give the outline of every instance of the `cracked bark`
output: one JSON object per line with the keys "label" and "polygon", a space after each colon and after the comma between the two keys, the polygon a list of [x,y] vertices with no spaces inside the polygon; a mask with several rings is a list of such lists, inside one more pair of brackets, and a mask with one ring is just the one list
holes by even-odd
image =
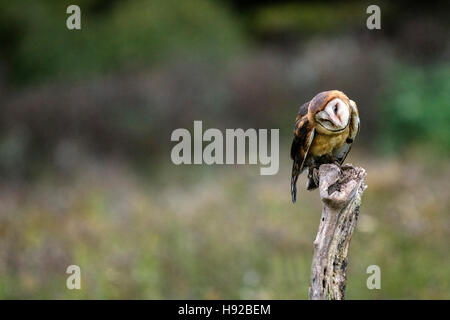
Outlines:
{"label": "cracked bark", "polygon": [[343,300],[345,296],[346,276],[349,244],[358,220],[362,194],[367,187],[364,182],[367,173],[363,168],[346,165],[341,168],[333,164],[324,164],[319,167],[319,187],[323,208],[319,229],[314,244],[314,253],[312,265],[312,272],[309,291],[309,300]]}

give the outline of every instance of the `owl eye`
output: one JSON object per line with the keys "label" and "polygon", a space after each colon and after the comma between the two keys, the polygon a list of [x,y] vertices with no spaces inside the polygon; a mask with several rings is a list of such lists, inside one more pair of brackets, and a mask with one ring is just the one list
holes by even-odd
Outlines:
{"label": "owl eye", "polygon": [[333,109],[334,113],[337,113],[338,107],[337,103],[336,105],[333,106]]}

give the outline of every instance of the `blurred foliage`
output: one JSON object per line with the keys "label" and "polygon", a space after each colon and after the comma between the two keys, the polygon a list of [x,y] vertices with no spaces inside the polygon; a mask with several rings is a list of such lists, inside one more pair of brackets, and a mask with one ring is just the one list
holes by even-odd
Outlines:
{"label": "blurred foliage", "polygon": [[389,91],[382,103],[381,131],[382,145],[389,150],[398,152],[417,144],[443,154],[450,154],[450,109],[449,105],[450,97],[450,64],[444,64],[436,66],[415,67],[402,65],[395,68],[388,84]]}
{"label": "blurred foliage", "polygon": [[[319,223],[321,208],[318,193],[304,191],[305,177],[301,176],[299,200],[294,206],[289,199],[289,163],[283,161],[279,175],[261,178],[257,166],[223,167],[162,167],[148,182],[120,164],[108,160],[101,162],[87,162],[66,176],[49,178],[22,186],[0,185],[1,222],[0,227],[0,298],[167,299],[307,299],[313,249],[312,245]],[[347,299],[450,299],[449,215],[450,205],[448,194],[450,171],[448,164],[437,170],[432,166],[422,167],[411,161],[401,161],[394,158],[374,159],[365,158],[352,153],[350,158],[367,169],[369,187],[365,192],[357,228],[350,246],[347,291]],[[81,267],[81,290],[67,290],[65,269],[73,263]],[[381,290],[370,290],[366,287],[367,267],[374,264],[381,267]]]}
{"label": "blurred foliage", "polygon": [[171,58],[174,54],[213,59],[226,57],[238,50],[242,43],[239,24],[221,3],[203,0],[178,1],[172,0],[151,0],[113,1],[109,4],[102,0],[89,1],[85,0],[76,2],[81,6],[81,21],[82,29],[78,31],[68,31],[65,25],[68,15],[65,8],[74,1],[50,0],[52,1],[4,1],[0,3],[0,34],[7,57],[10,61],[10,73],[18,83],[34,82],[52,78],[63,79],[85,77],[90,74],[110,72],[127,66],[135,68],[144,65],[152,65]]}
{"label": "blurred foliage", "polygon": [[315,35],[319,33],[338,31],[350,26],[361,25],[365,22],[365,17],[361,14],[367,6],[362,3],[357,4],[353,3],[335,4],[331,4],[332,10],[330,8],[330,4],[307,2],[305,3],[283,3],[264,6],[255,11],[251,18],[251,23],[254,30],[259,33],[264,33],[296,32],[305,35]]}

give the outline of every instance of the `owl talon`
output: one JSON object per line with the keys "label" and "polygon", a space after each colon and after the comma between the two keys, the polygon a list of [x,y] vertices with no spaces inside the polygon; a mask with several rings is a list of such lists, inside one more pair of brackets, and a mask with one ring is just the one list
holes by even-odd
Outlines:
{"label": "owl talon", "polygon": [[319,178],[319,172],[318,168],[314,168],[313,170],[313,174],[312,176],[315,184],[318,186],[320,181]]}
{"label": "owl talon", "polygon": [[346,169],[343,167],[345,166],[340,163],[342,162],[335,157],[333,156],[329,159],[330,163],[331,163],[335,165],[339,168],[340,173],[342,173],[343,169]]}
{"label": "owl talon", "polygon": [[342,167],[339,161],[338,160],[334,160],[333,163],[334,164],[339,168],[340,173],[342,173],[343,168]]}
{"label": "owl talon", "polygon": [[316,167],[311,167],[309,171],[308,177],[307,190],[312,190],[318,188],[320,180],[319,177],[319,169]]}

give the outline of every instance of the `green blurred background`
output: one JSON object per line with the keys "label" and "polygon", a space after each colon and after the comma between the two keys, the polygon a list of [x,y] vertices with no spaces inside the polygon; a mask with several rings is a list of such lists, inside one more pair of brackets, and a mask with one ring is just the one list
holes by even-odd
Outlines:
{"label": "green blurred background", "polygon": [[[295,116],[299,106],[321,91],[339,88],[359,104],[362,128],[347,161],[366,168],[368,188],[364,194],[359,223],[350,246],[347,299],[450,299],[450,128],[450,53],[448,3],[427,1],[419,5],[407,1],[377,2],[382,11],[381,30],[366,29],[368,2],[218,1],[197,0],[181,1],[152,0],[12,1],[0,2],[0,298],[195,299],[307,299],[314,236],[317,230],[321,209],[318,192],[304,192],[305,177],[300,178],[300,197],[295,206],[290,201],[290,167],[289,150]],[[192,130],[194,120],[203,120],[203,128],[280,128],[280,172],[274,176],[259,176],[259,166],[174,166],[170,159],[170,132],[181,127]],[[66,7],[71,4],[80,5],[82,30],[73,32],[66,29]],[[81,266],[82,290],[66,290],[66,267],[72,264]],[[366,267],[375,264],[381,267],[381,291],[366,288]]]}

